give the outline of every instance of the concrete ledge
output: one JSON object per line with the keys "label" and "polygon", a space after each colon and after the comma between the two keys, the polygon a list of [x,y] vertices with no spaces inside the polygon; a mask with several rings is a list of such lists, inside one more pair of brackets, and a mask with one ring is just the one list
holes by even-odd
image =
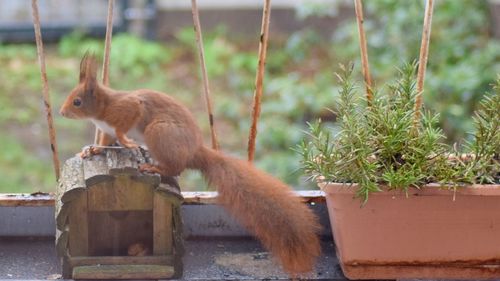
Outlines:
{"label": "concrete ledge", "polygon": [[[54,197],[49,194],[37,194],[33,195],[13,194],[4,194],[0,196],[0,237],[10,237],[14,236],[27,237],[39,236],[44,237],[55,236]],[[184,222],[184,232],[187,237],[246,237],[250,236],[243,227],[226,212],[223,207],[215,204],[217,192],[184,192],[185,201],[181,209],[182,215]],[[328,215],[323,193],[319,191],[298,191],[297,194],[301,199],[313,209],[318,216],[323,227],[323,231],[322,235],[331,237],[331,233]]]}
{"label": "concrete ledge", "polygon": [[[249,237],[248,232],[225,211],[221,206],[213,205],[184,205],[181,210],[184,223],[184,232],[187,237]],[[0,207],[0,237],[47,237],[55,235],[55,228],[54,207],[50,206],[44,206],[28,207],[23,206],[19,207]],[[331,237],[329,221],[325,204],[317,204],[311,207],[318,215],[323,228],[323,236]]]}
{"label": "concrete ledge", "polygon": [[[197,239],[186,241],[186,252],[183,259],[184,265],[184,275],[182,280],[288,280],[288,277],[270,255],[256,241],[249,239]],[[0,279],[21,280],[33,279],[38,280],[54,279],[60,277],[61,271],[54,247],[54,241],[50,239],[0,239]],[[318,261],[315,271],[302,280],[345,280],[339,267],[331,240],[322,241],[323,254]]]}

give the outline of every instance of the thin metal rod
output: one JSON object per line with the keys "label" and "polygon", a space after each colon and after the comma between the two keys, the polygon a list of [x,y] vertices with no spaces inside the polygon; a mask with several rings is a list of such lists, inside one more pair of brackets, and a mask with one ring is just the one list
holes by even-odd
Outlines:
{"label": "thin metal rod", "polygon": [[355,0],[355,7],[356,17],[358,29],[360,49],[361,54],[362,70],[365,82],[366,92],[366,98],[369,105],[371,104],[371,100],[373,99],[371,74],[370,75],[368,56],[367,45],[365,33],[363,25],[364,21],[363,8],[362,4],[362,0]]}
{"label": "thin metal rod", "polygon": [[206,68],[204,51],[200,20],[199,19],[199,14],[197,5],[196,0],[192,0],[192,12],[195,34],[196,32],[196,41],[198,49],[203,85],[204,96],[206,104],[211,133],[211,140],[213,149],[218,150],[219,146],[215,129],[215,125],[213,112],[211,99],[210,96],[209,84],[207,72]]}
{"label": "thin metal rod", "polygon": [[[112,38],[113,26],[113,20],[114,0],[108,0],[107,23],[106,27],[105,44],[103,63],[102,73],[103,85],[109,86],[109,71],[110,55]],[[95,131],[95,135],[94,144],[98,144],[101,138],[103,133],[96,127]]]}
{"label": "thin metal rod", "polygon": [[428,58],[428,52],[430,39],[432,18],[433,12],[434,0],[427,0],[426,3],[424,20],[421,44],[419,61],[418,65],[417,82],[417,93],[414,110],[414,128],[417,128],[419,122],[421,117],[421,109],[423,101],[423,95],[422,97],[424,86],[425,74]]}
{"label": "thin metal rod", "polygon": [[32,10],[36,44],[37,46],[37,53],[40,70],[43,89],[43,99],[48,127],[50,143],[50,147],[52,152],[52,157],[56,180],[58,181],[60,177],[60,163],[58,155],[58,151],[56,139],[56,133],[55,128],[53,123],[52,110],[50,100],[50,95],[48,81],[46,71],[45,59],[40,23],[38,4],[37,0],[32,0]]}
{"label": "thin metal rod", "polygon": [[271,5],[270,0],[265,0],[264,3],[262,21],[260,37],[259,48],[259,58],[257,71],[256,75],[254,96],[252,110],[252,121],[249,135],[248,146],[248,161],[253,161],[255,152],[255,145],[257,133],[257,125],[259,118],[261,110],[261,100],[263,92],[263,84],[267,50],[269,34],[269,25],[270,21]]}

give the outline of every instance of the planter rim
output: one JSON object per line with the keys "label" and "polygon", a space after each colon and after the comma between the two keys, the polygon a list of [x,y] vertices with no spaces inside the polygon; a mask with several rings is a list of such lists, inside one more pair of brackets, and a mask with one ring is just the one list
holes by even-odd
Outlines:
{"label": "planter rim", "polygon": [[[496,196],[500,196],[500,184],[479,184],[463,185],[457,186],[455,190],[453,189],[451,185],[443,185],[436,183],[431,183],[422,186],[420,189],[412,187],[408,188],[407,193],[409,195],[423,196],[428,195],[444,195],[448,196],[461,195]],[[328,194],[355,194],[358,183],[346,183],[324,182],[319,182],[318,185],[322,191]],[[394,195],[405,195],[405,191],[400,189],[394,190],[389,189],[386,185],[380,185],[382,190],[381,192],[374,192],[369,196],[385,195],[389,194]]]}

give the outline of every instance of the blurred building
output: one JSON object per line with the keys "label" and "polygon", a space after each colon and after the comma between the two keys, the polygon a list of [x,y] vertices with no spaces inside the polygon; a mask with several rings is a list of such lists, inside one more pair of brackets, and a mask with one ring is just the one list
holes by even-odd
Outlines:
{"label": "blurred building", "polygon": [[[121,31],[125,30],[147,38],[170,39],[179,29],[192,26],[191,1],[187,0],[115,0],[114,31]],[[342,20],[353,17],[352,1],[344,0],[272,0],[271,33],[275,36],[286,35],[305,26],[312,28],[328,36]],[[39,0],[39,2],[44,40],[49,41],[56,40],[66,33],[76,28],[81,29],[90,34],[100,36],[104,35],[108,1],[100,0]],[[223,25],[231,32],[253,36],[259,32],[262,13],[263,0],[197,0],[203,29],[208,32],[218,26]],[[0,1],[0,42],[33,41],[33,29],[31,19],[31,0],[18,0],[14,1]],[[492,22],[491,33],[500,39],[500,0],[489,0]],[[308,11],[315,10],[312,17],[306,16]]]}
{"label": "blurred building", "polygon": [[[115,0],[114,31],[125,30],[148,38],[169,39],[181,28],[192,26],[191,2],[187,0]],[[64,34],[75,29],[80,29],[90,34],[98,36],[104,35],[107,9],[107,1],[99,0],[39,0],[39,6],[44,40],[51,41],[58,39]],[[275,34],[286,34],[296,30],[306,25],[319,30],[331,30],[344,17],[352,15],[352,9],[336,10],[336,7],[345,2],[341,0],[316,0],[312,1],[300,0],[272,0],[272,18],[271,31]],[[225,26],[229,32],[248,33],[257,33],[260,28],[263,1],[253,0],[197,0],[203,29],[207,31],[221,25]],[[33,37],[31,10],[31,0],[17,0],[15,1],[0,1],[0,42],[30,41]],[[304,5],[319,5],[323,3],[341,3],[337,5],[329,5],[335,7],[326,17],[301,19],[296,10]]]}

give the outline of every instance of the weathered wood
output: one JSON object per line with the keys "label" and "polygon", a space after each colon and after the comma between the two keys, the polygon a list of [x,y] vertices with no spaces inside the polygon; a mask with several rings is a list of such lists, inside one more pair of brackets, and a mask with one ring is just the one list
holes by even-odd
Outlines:
{"label": "weathered wood", "polygon": [[126,256],[128,251],[128,247],[134,244],[141,243],[151,253],[152,249],[153,225],[152,219],[153,215],[151,210],[147,211],[113,211],[99,212],[89,211],[89,237],[92,237],[89,241],[89,255],[96,256]]}
{"label": "weathered wood", "polygon": [[106,151],[107,163],[110,175],[126,174],[133,175],[141,175],[138,169],[138,165],[142,162],[137,156],[142,155],[139,149],[109,149]]}
{"label": "weathered wood", "polygon": [[183,192],[184,199],[184,203],[187,204],[215,204],[217,203],[217,199],[218,193],[216,192]]}
{"label": "weathered wood", "polygon": [[59,257],[65,256],[67,254],[68,246],[68,240],[69,234],[68,236],[68,231],[64,230],[65,231],[57,230],[56,228],[56,250]]}
{"label": "weathered wood", "polygon": [[159,185],[161,181],[161,177],[159,175],[155,174],[138,174],[140,175],[135,175],[131,176],[132,179],[136,181],[142,182],[149,185],[153,187],[155,187]]}
{"label": "weathered wood", "polygon": [[72,279],[72,268],[70,264],[68,255],[65,255],[60,258],[62,266],[62,278],[65,279]]}
{"label": "weathered wood", "polygon": [[63,172],[59,181],[64,183],[64,189],[59,191],[67,192],[75,188],[81,188],[85,187],[85,184],[83,172],[83,161],[81,157],[75,155],[75,157],[68,159],[65,163],[63,167]]}
{"label": "weathered wood", "polygon": [[45,193],[23,194],[17,193],[19,194],[0,194],[0,207],[16,207],[20,206],[25,207],[30,207],[51,206],[55,206],[55,198],[54,194]]}
{"label": "weathered wood", "polygon": [[[180,198],[178,199],[183,199],[183,197],[178,186],[163,182],[159,184],[156,189],[160,191],[163,191],[168,193],[174,196]],[[174,184],[178,184],[177,183],[174,178]]]}
{"label": "weathered wood", "polygon": [[103,182],[89,187],[89,210],[94,211],[120,211],[143,210],[152,210],[153,202],[153,189],[147,184],[140,182],[131,180],[131,177],[127,175],[116,175],[114,182]]}
{"label": "weathered wood", "polygon": [[[68,202],[78,197],[78,193],[82,191],[86,186],[83,174],[83,160],[79,156],[75,156],[65,162],[62,172],[58,187],[56,191],[56,203],[63,203]],[[56,212],[58,211],[61,206],[56,205]]]}
{"label": "weathered wood", "polygon": [[[5,206],[50,206],[55,206],[55,197],[51,194],[47,195],[42,199],[38,199],[34,196],[21,194],[8,194],[4,195],[0,195],[0,206],[4,206],[2,201],[5,197],[7,201],[11,200],[13,202],[7,202]],[[181,192],[183,199],[183,204],[189,205],[192,204],[216,204],[217,192],[210,192],[200,191],[198,192]],[[313,203],[325,203],[324,192],[317,190],[301,190],[299,191],[294,191],[295,195],[300,198],[302,202]],[[35,200],[40,200],[43,202],[38,202]]]}
{"label": "weathered wood", "polygon": [[172,234],[172,204],[157,192],[155,192],[154,197],[153,222],[153,255],[159,255],[172,254],[173,241]]}
{"label": "weathered wood", "polygon": [[82,192],[83,193],[87,192],[85,188],[75,188],[65,192],[61,197],[60,201],[64,204],[68,203],[82,196]]}
{"label": "weathered wood", "polygon": [[110,171],[113,170],[127,168],[137,169],[140,163],[145,163],[145,159],[142,152],[143,148],[132,149],[128,149],[122,148],[124,149],[110,149],[106,150],[107,164]]}
{"label": "weathered wood", "polygon": [[[64,205],[61,199],[63,194],[63,192],[61,191],[57,191],[54,202],[55,209],[56,229],[61,230],[63,230],[67,222],[68,212],[69,206],[63,207]],[[58,190],[63,188],[62,187],[63,183],[60,181],[57,188]],[[61,172],[64,173],[64,170]]]}
{"label": "weathered wood", "polygon": [[156,194],[161,195],[164,199],[171,203],[174,206],[180,206],[182,203],[184,198],[182,196],[179,191],[166,184],[160,184],[156,189],[155,195]]}
{"label": "weathered wood", "polygon": [[76,199],[71,202],[72,206],[69,212],[69,247],[71,256],[88,256],[88,215],[87,200],[87,196],[86,192],[80,196]]}
{"label": "weathered wood", "polygon": [[146,163],[153,164],[154,164],[154,161],[152,157],[151,156],[150,152],[146,149],[141,149],[142,155],[144,156]]}
{"label": "weathered wood", "polygon": [[83,174],[86,184],[86,186],[90,186],[97,183],[101,180],[104,180],[109,177],[108,175],[108,171],[107,158],[105,154],[101,154],[97,155],[94,155],[90,157],[83,159]]}
{"label": "weathered wood", "polygon": [[177,177],[166,176],[162,176],[161,181],[162,184],[165,184],[171,187],[177,191],[179,194],[181,189],[180,187],[177,180]]}
{"label": "weathered wood", "polygon": [[104,182],[109,182],[114,180],[113,176],[106,174],[107,175],[102,174],[104,175],[96,175],[86,180],[87,187],[88,187]]}
{"label": "weathered wood", "polygon": [[184,245],[183,224],[181,214],[181,207],[174,205],[172,210],[173,216],[172,221],[173,225],[172,229],[173,241],[173,249],[174,259],[173,263],[175,271],[173,278],[178,279],[182,279],[183,269],[183,262],[182,258],[185,250]]}
{"label": "weathered wood", "polygon": [[103,265],[99,266],[79,266],[73,268],[73,279],[159,279],[172,277],[174,273],[174,269],[172,266],[158,265]]}
{"label": "weathered wood", "polygon": [[[76,157],[68,160],[64,170],[65,180],[60,182],[55,200],[57,233],[56,244],[58,254],[62,257],[64,278],[92,279],[169,278],[176,272],[177,276],[182,276],[182,221],[180,217],[180,205],[183,199],[176,179],[172,177],[162,177],[156,174],[143,174],[137,169],[141,163],[155,164],[148,152],[142,148],[133,150],[120,148],[105,149],[102,154],[83,159]],[[146,256],[126,256],[131,246],[139,244],[146,249]]]}
{"label": "weathered wood", "polygon": [[81,218],[85,218],[86,214],[86,204],[85,183],[83,169],[83,161],[78,155],[65,162],[63,167],[61,176],[59,179],[54,201],[56,222],[56,251],[61,260],[62,268],[62,277],[66,279],[71,279],[72,269],[68,261],[70,238],[69,227],[70,216],[73,223],[73,227],[74,235],[71,235],[71,238],[74,250],[74,254],[85,254],[85,239],[80,240],[80,237],[85,235],[84,229],[86,225],[85,219],[81,220]]}
{"label": "weathered wood", "polygon": [[319,190],[299,190],[294,192],[295,195],[300,198],[303,203],[315,204],[318,203],[326,203],[325,199],[325,195],[323,191]]}
{"label": "weathered wood", "polygon": [[[59,200],[56,200],[56,217],[55,215],[56,223],[56,229],[61,230],[66,230],[68,223],[69,219],[69,215],[71,207],[70,202],[75,200],[79,196],[86,196],[85,193],[86,192],[84,188],[74,188],[63,194],[58,193],[62,195]],[[67,246],[67,242],[63,245]],[[66,236],[66,241],[68,238]]]}
{"label": "weathered wood", "polygon": [[180,207],[182,203],[182,199],[172,195],[172,194],[161,191],[158,191],[154,194],[157,194],[161,196],[162,197],[173,206],[176,207]]}
{"label": "weathered wood", "polygon": [[121,175],[125,174],[129,175],[140,176],[140,171],[137,169],[130,167],[124,167],[122,168],[117,168],[109,169],[109,175]]}
{"label": "weathered wood", "polygon": [[134,265],[138,264],[147,265],[167,265],[172,264],[173,260],[172,256],[163,255],[161,256],[117,256],[79,257],[70,257],[69,261],[73,267],[77,266],[100,265]]}
{"label": "weathered wood", "polygon": [[[204,192],[181,192],[183,199],[183,205],[200,204],[216,204],[217,200],[218,192],[213,192],[208,191]],[[317,190],[300,190],[293,192],[296,196],[300,198],[302,202],[307,203],[325,203],[325,196],[323,191]]]}
{"label": "weathered wood", "polygon": [[62,205],[62,207],[56,208],[59,210],[56,210],[56,229],[59,230],[65,230],[66,227],[68,223],[68,216],[70,208],[70,204],[62,204],[62,202],[58,205]]}

